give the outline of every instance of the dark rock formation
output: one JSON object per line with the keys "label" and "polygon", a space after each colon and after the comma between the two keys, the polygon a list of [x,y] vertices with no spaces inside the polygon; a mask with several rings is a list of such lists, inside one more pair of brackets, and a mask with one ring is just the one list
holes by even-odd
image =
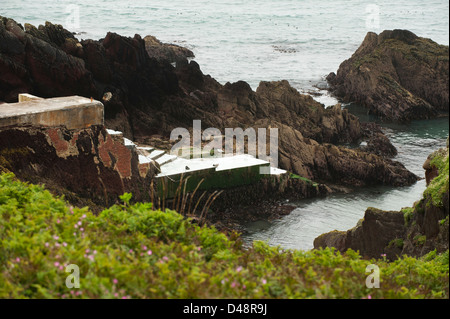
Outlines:
{"label": "dark rock formation", "polygon": [[[229,83],[222,85],[209,76],[202,73],[198,63],[185,61],[185,51],[162,45],[150,38],[146,41],[137,35],[130,39],[110,32],[100,41],[87,40],[79,42],[70,32],[61,27],[48,23],[38,28],[28,25],[24,29],[11,19],[0,18],[0,99],[9,102],[15,101],[18,93],[28,93],[43,97],[65,96],[74,94],[102,100],[105,106],[105,124],[108,128],[124,132],[125,136],[139,143],[152,145],[154,140],[168,140],[172,129],[179,127],[191,128],[193,119],[201,119],[203,128],[214,127],[224,131],[225,128],[248,127],[280,128],[279,159],[280,167],[307,178],[316,179],[320,182],[354,186],[374,184],[404,185],[413,183],[418,179],[401,165],[377,155],[359,150],[352,150],[336,145],[346,143],[356,143],[370,138],[362,131],[360,121],[338,105],[327,109],[309,96],[303,95],[289,85],[287,81],[261,83],[255,93],[246,82]],[[169,62],[174,56],[179,60],[175,68]]]}
{"label": "dark rock formation", "polygon": [[367,139],[367,145],[360,148],[367,152],[373,153],[381,156],[392,157],[397,156],[398,152],[394,145],[393,145],[387,137],[382,131],[379,125],[375,123],[370,122],[368,123],[361,123],[361,127],[363,134]]}
{"label": "dark rock formation", "polygon": [[123,138],[109,135],[103,126],[93,126],[87,129],[75,130],[68,130],[64,127],[38,127],[24,126],[0,129],[0,165],[5,170],[11,171],[20,179],[39,184],[43,184],[54,193],[65,196],[67,200],[73,204],[85,205],[103,207],[114,204],[120,195],[126,192],[132,192],[135,199],[143,201],[149,199],[149,191],[152,179],[155,173],[154,167],[140,165],[138,161],[138,154],[124,145]]}
{"label": "dark rock formation", "polygon": [[[383,211],[373,208],[368,208],[363,219],[352,229],[345,232],[333,231],[317,237],[314,242],[314,248],[329,247],[334,247],[343,252],[349,249],[358,250],[361,255],[370,258],[378,258],[384,253],[388,259],[393,260],[402,255],[422,256],[435,249],[439,253],[449,249],[449,223],[448,219],[449,213],[448,147],[431,155],[425,166],[428,173],[427,184],[428,188],[424,193],[424,197],[411,208],[405,208],[400,211]],[[439,157],[441,164],[439,169],[431,159]],[[429,173],[433,172],[433,178]]]}
{"label": "dark rock formation", "polygon": [[449,109],[449,46],[440,45],[429,39],[419,37],[409,31],[403,30],[394,30],[392,31],[384,31],[378,35],[369,31],[360,47],[350,58],[341,64],[336,74],[330,74],[327,78],[334,94],[338,97],[348,102],[356,102],[368,108],[369,112],[390,120],[404,121],[435,117],[441,112],[448,113]]}
{"label": "dark rock formation", "polygon": [[170,63],[177,63],[186,64],[188,58],[193,58],[195,57],[194,53],[186,48],[177,45],[171,44],[165,44],[163,43],[153,36],[147,35],[149,36],[144,37],[145,47],[149,55],[149,57],[157,59],[159,61],[166,61]]}

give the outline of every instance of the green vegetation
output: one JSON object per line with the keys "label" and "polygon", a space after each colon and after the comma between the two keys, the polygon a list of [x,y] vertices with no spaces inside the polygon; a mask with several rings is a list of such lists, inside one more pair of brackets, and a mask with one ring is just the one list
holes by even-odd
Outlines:
{"label": "green vegetation", "polygon": [[293,179],[299,179],[310,184],[314,187],[317,187],[318,185],[319,184],[312,181],[311,180],[306,178],[293,173],[290,173],[290,178]]}
{"label": "green vegetation", "polygon": [[[405,257],[390,263],[381,258],[377,260],[363,260],[358,253],[351,250],[343,254],[331,249],[307,251],[284,251],[278,247],[271,247],[262,242],[255,242],[251,248],[245,249],[236,234],[227,236],[211,227],[201,227],[173,211],[154,210],[151,203],[130,204],[131,194],[122,195],[123,205],[115,205],[95,216],[85,208],[72,208],[61,198],[56,198],[42,187],[17,181],[12,173],[0,174],[0,298],[364,298],[448,298],[449,275],[448,251],[440,256],[434,252],[420,259]],[[380,269],[381,289],[366,288],[366,267],[370,264],[376,264]],[[80,288],[67,289],[65,266],[76,264],[80,270]]]}
{"label": "green vegetation", "polygon": [[405,224],[405,226],[409,226],[408,225],[412,218],[415,210],[415,208],[411,207],[407,207],[409,208],[402,208],[401,212],[405,213],[404,214]]}
{"label": "green vegetation", "polygon": [[431,203],[436,207],[443,207],[443,198],[445,194],[448,194],[449,190],[449,153],[447,148],[445,151],[439,151],[435,153],[430,163],[431,167],[434,167],[438,169],[439,175],[431,181],[429,185],[424,193],[425,198],[431,198]]}
{"label": "green vegetation", "polygon": [[426,236],[424,235],[417,235],[414,237],[414,241],[416,245],[424,246],[423,245],[425,244],[426,240]]}
{"label": "green vegetation", "polygon": [[400,249],[402,249],[404,245],[404,240],[401,238],[400,238],[392,240],[389,244],[388,247],[392,247],[394,246]]}

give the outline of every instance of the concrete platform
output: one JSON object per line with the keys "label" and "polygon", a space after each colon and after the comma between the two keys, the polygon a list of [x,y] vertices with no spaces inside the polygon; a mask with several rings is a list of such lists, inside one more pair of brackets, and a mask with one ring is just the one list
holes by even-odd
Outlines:
{"label": "concrete platform", "polygon": [[9,103],[0,105],[0,127],[3,127],[27,124],[45,126],[59,126],[64,125],[69,129],[80,129],[89,127],[93,125],[103,125],[104,121],[104,107],[101,102],[78,96],[71,96],[69,97],[62,97],[45,99],[37,98],[31,98],[27,99],[23,102],[15,103]]}

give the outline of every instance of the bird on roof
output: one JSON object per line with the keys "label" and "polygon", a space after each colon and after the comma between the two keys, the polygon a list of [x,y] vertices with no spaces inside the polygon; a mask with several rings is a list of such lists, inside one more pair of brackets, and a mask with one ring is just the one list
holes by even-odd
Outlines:
{"label": "bird on roof", "polygon": [[189,170],[191,169],[187,166],[186,165],[185,170]]}

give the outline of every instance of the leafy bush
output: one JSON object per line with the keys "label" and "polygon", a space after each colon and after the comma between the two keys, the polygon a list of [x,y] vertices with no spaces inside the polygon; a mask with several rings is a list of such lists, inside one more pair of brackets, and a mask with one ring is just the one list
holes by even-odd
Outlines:
{"label": "leafy bush", "polygon": [[436,207],[443,207],[443,198],[445,194],[448,194],[449,190],[449,151],[447,148],[446,150],[438,151],[434,156],[429,165],[438,169],[439,175],[431,181],[424,193],[424,196],[431,198],[431,203]]}
{"label": "leafy bush", "polygon": [[[0,298],[370,298],[448,298],[448,253],[441,255],[429,255],[422,259],[404,257],[390,264],[384,260],[363,260],[358,253],[350,250],[343,254],[331,249],[304,251],[283,250],[279,247],[272,247],[262,242],[255,242],[252,248],[245,249],[236,234],[229,237],[211,227],[200,227],[173,211],[153,210],[152,203],[141,203],[130,205],[131,194],[122,195],[123,205],[115,205],[95,216],[86,208],[72,208],[61,198],[56,198],[40,186],[31,185],[17,181],[13,174],[1,174],[0,179]],[[366,267],[370,264],[375,264],[380,268],[381,289],[366,288]],[[80,288],[67,289],[65,266],[76,264],[80,270]]]}

